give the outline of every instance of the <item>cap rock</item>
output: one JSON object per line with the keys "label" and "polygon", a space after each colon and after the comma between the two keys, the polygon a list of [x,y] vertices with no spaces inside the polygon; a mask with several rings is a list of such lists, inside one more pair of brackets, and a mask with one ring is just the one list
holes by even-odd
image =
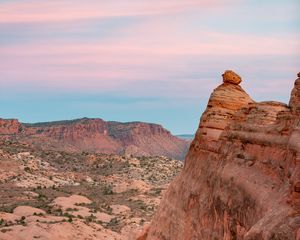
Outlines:
{"label": "cap rock", "polygon": [[242,81],[241,77],[233,71],[231,70],[227,70],[223,73],[225,74],[222,74],[224,84],[225,83],[229,83],[237,85],[241,83]]}

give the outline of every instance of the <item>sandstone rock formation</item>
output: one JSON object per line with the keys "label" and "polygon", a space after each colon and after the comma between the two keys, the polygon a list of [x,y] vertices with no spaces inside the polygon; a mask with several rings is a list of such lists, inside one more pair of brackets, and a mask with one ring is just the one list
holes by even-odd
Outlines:
{"label": "sandstone rock formation", "polygon": [[0,139],[17,139],[43,149],[49,149],[74,152],[81,152],[83,151],[112,154],[122,154],[140,156],[165,156],[177,159],[183,159],[188,149],[188,142],[174,136],[160,125],[140,122],[131,122],[127,123],[113,122],[107,122],[101,119],[92,119],[85,118],[76,120],[29,124],[22,124],[16,120],[10,120],[0,119]]}
{"label": "sandstone rock formation", "polygon": [[[297,79],[291,97],[290,105],[274,102],[268,102],[256,103],[237,85],[239,81],[227,81],[216,89],[211,96],[207,109],[203,115],[195,138],[190,147],[183,171],[170,185],[147,233],[144,233],[142,239],[155,240],[190,240],[194,239],[209,240],[229,240],[233,239],[242,240],[277,240],[300,239],[300,117],[299,110],[300,98],[299,79]],[[227,71],[223,77],[227,79]]]}
{"label": "sandstone rock formation", "polygon": [[[210,97],[206,110],[203,114],[199,126],[199,130],[196,134],[196,139],[204,138],[208,140],[211,139],[218,139],[220,135],[228,124],[232,117],[236,112],[244,106],[250,103],[253,103],[253,101],[249,96],[239,85],[233,84],[230,81],[224,80],[224,83],[217,87],[213,92]],[[229,74],[229,76],[233,76],[238,75],[234,73],[226,71],[223,75],[224,79],[225,79],[224,75]],[[228,80],[233,79],[232,77]]]}

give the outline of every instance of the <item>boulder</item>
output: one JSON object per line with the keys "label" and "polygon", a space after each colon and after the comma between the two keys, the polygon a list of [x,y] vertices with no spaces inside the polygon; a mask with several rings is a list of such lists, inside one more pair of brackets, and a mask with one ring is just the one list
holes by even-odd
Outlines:
{"label": "boulder", "polygon": [[224,84],[225,83],[229,83],[237,85],[239,85],[242,81],[241,77],[233,71],[231,70],[226,70],[222,75]]}

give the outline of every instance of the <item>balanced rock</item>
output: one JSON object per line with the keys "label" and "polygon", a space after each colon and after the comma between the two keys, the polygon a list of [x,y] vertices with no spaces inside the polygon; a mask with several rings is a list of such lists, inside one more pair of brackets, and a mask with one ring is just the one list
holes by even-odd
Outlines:
{"label": "balanced rock", "polygon": [[237,84],[236,85],[240,84],[242,80],[240,76],[233,71],[231,70],[227,70],[226,70],[223,75],[222,73],[223,81],[225,83]]}
{"label": "balanced rock", "polygon": [[[221,134],[228,124],[232,117],[237,111],[251,103],[254,103],[250,96],[243,90],[241,86],[235,84],[225,84],[223,83],[214,90],[210,97],[206,110],[203,114],[200,122],[199,129],[196,136],[197,137],[213,139],[218,139]],[[242,80],[238,75],[231,71],[225,71],[224,75],[223,73],[224,82],[231,79],[231,83],[238,77],[240,82]]]}

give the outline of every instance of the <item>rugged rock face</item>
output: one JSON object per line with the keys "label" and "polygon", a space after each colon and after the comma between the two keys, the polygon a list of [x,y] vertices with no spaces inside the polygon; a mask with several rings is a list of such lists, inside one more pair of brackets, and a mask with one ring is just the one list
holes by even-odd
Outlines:
{"label": "rugged rock face", "polygon": [[156,124],[150,124],[138,122],[126,123],[126,124],[115,122],[109,122],[109,135],[121,142],[126,155],[145,155],[149,156],[158,155],[162,155],[171,157],[179,159],[184,159],[188,149],[188,141],[185,141],[174,136],[168,131],[161,126]]}
{"label": "rugged rock face", "polygon": [[21,132],[22,128],[22,124],[16,119],[1,119],[0,117],[0,135],[2,138],[6,136],[15,135]]}
{"label": "rugged rock face", "polygon": [[108,123],[100,119],[79,119],[77,120],[32,124],[25,124],[25,133],[22,137],[24,140],[44,149],[52,149],[50,148],[61,150],[74,152],[79,151],[85,151],[109,153],[117,153],[121,150],[120,145],[109,136],[108,127]]}
{"label": "rugged rock face", "polygon": [[75,120],[32,124],[22,124],[16,120],[8,120],[0,119],[0,138],[17,139],[43,149],[51,149],[64,151],[77,152],[85,151],[111,154],[122,154],[140,156],[152,156],[156,155],[165,156],[178,159],[183,159],[187,151],[189,143],[174,136],[160,125],[138,122],[125,123],[113,122],[107,122],[101,119],[90,119],[84,118]]}
{"label": "rugged rock face", "polygon": [[243,90],[235,84],[226,83],[218,87],[211,96],[207,109],[201,118],[201,122],[195,138],[190,147],[183,171],[172,183],[166,193],[147,233],[143,235],[144,239],[185,240],[197,239],[206,240],[219,239],[228,240],[234,239],[255,240],[271,240],[300,239],[300,115],[296,108],[300,105],[299,96],[299,79],[297,79],[292,94],[290,106],[276,102],[254,103]]}

